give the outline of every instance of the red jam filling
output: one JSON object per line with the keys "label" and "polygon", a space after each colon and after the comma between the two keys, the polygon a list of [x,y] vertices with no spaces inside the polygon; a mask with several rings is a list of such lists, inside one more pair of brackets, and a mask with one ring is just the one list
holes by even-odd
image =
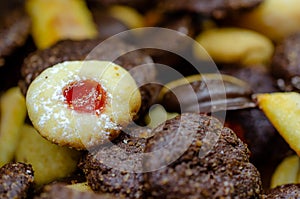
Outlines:
{"label": "red jam filling", "polygon": [[66,86],[63,90],[63,94],[65,98],[66,103],[68,104],[70,108],[77,111],[77,112],[90,113],[95,113],[96,115],[100,115],[101,111],[105,108],[106,100],[106,92],[99,83],[93,80],[80,80],[82,81],[77,81],[73,82]]}

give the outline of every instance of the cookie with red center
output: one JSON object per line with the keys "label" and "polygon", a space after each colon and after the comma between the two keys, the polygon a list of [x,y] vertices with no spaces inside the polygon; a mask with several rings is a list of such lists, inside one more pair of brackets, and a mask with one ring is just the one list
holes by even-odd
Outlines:
{"label": "cookie with red center", "polygon": [[49,140],[62,146],[69,146],[78,149],[87,149],[107,142],[118,136],[121,129],[128,124],[137,113],[141,105],[141,95],[135,81],[129,73],[122,67],[111,62],[105,61],[67,61],[53,66],[42,72],[29,86],[26,97],[26,103],[29,117],[35,127],[42,136]]}

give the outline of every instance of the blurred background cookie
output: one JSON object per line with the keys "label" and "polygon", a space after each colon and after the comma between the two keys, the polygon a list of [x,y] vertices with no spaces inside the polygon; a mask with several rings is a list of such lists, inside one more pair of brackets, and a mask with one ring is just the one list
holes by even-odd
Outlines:
{"label": "blurred background cookie", "polygon": [[176,1],[172,0],[165,0],[158,2],[160,3],[159,5],[160,9],[170,12],[171,11],[184,11],[197,13],[201,14],[205,16],[213,17],[218,19],[222,18],[231,13],[249,9],[253,8],[260,4],[263,0],[249,0],[251,1],[236,0],[190,0],[183,2],[179,0]]}
{"label": "blurred background cookie", "polygon": [[283,91],[300,91],[300,55],[299,57],[300,50],[300,32],[291,35],[287,37],[281,42],[276,46],[274,54],[272,60],[271,69],[272,73],[277,80],[277,86]]}

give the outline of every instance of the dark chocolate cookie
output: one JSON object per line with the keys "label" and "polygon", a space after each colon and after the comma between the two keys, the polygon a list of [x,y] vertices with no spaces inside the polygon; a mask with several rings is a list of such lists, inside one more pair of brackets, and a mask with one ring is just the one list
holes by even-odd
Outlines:
{"label": "dark chocolate cookie", "polygon": [[276,46],[274,54],[272,61],[271,67],[273,75],[278,79],[278,84],[279,88],[285,91],[300,90],[300,36],[300,32],[295,34],[288,37],[279,44]]}
{"label": "dark chocolate cookie", "polygon": [[[145,168],[155,168],[159,167],[161,163],[168,162],[176,156],[180,157],[170,164],[157,170],[150,172],[144,174],[145,186],[147,190],[152,197],[163,198],[259,198],[261,191],[261,182],[260,175],[256,168],[249,162],[249,151],[246,146],[241,140],[237,138],[233,131],[224,127],[218,120],[211,117],[194,113],[184,114],[168,121],[165,124],[158,127],[152,132],[155,135],[147,141],[145,152],[156,152],[155,156],[145,159]],[[210,142],[214,139],[207,138],[217,138],[216,143]],[[181,148],[187,148],[183,153]],[[204,150],[208,153],[202,155]],[[210,150],[206,147],[211,146]]]}
{"label": "dark chocolate cookie", "polygon": [[[129,135],[125,133],[121,133],[119,137],[110,144],[90,152],[83,158],[79,164],[79,166],[84,172],[91,188],[97,192],[108,192],[112,193],[118,197],[133,198],[141,198],[144,196],[143,175],[142,173],[135,173],[142,165],[142,158],[137,154],[142,154],[145,147],[146,139]],[[139,133],[144,133],[144,130]]]}
{"label": "dark chocolate cookie", "polygon": [[266,198],[270,199],[287,198],[300,198],[300,184],[286,184],[274,188],[268,191],[265,197]]}
{"label": "dark chocolate cookie", "polygon": [[31,166],[24,163],[9,163],[0,168],[0,198],[6,199],[15,198],[27,198],[27,195],[29,190],[33,184],[34,179],[33,174],[33,170]]}
{"label": "dark chocolate cookie", "polygon": [[90,191],[79,191],[72,188],[65,186],[65,184],[61,183],[55,183],[57,184],[46,185],[40,195],[34,197],[34,199],[114,199],[115,197],[111,195],[105,194],[97,194]]}
{"label": "dark chocolate cookie", "polygon": [[[21,80],[19,84],[24,95],[25,95],[30,84],[43,70],[56,64],[64,61],[85,60],[105,60],[112,61],[128,70],[136,81],[142,96],[142,105],[140,113],[144,113],[155,101],[158,94],[159,87],[154,84],[149,84],[156,81],[156,69],[150,56],[147,55],[139,51],[134,51],[130,52],[133,48],[121,41],[110,43],[106,43],[101,45],[102,39],[94,39],[96,40],[74,41],[68,40],[59,42],[55,45],[48,49],[37,51],[33,53],[25,59],[21,71],[23,79]],[[124,55],[122,54],[125,52],[129,52]],[[96,46],[100,44],[101,48]],[[137,67],[141,65],[146,67]]]}
{"label": "dark chocolate cookie", "polygon": [[168,11],[185,11],[199,13],[206,16],[211,16],[218,19],[223,18],[229,13],[230,13],[247,9],[250,9],[258,5],[263,1],[261,0],[188,0],[184,1],[180,0],[162,0],[164,1],[160,1],[160,9]]}
{"label": "dark chocolate cookie", "polygon": [[8,11],[4,11],[5,14],[2,13],[0,19],[0,66],[4,64],[5,62],[5,58],[10,55],[18,48],[24,45],[25,42],[29,35],[30,31],[30,25],[31,23],[29,18],[22,7],[17,7],[12,10]]}

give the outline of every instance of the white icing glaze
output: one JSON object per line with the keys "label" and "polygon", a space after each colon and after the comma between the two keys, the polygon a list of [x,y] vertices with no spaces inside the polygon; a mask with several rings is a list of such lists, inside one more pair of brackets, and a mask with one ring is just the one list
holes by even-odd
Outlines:
{"label": "white icing glaze", "polygon": [[[76,61],[71,62],[65,62],[54,66],[45,70],[33,81],[28,90],[26,99],[29,116],[34,126],[43,136],[52,141],[64,145],[68,145],[80,149],[87,148],[106,141],[112,137],[116,136],[121,127],[131,121],[133,115],[138,111],[141,101],[140,93],[132,92],[138,90],[134,81],[126,70],[109,62],[95,61],[88,61],[84,62]],[[100,115],[89,113],[81,113],[71,109],[67,104],[63,95],[63,89],[69,84],[75,81],[85,80],[92,79],[98,82],[107,93],[107,102],[105,107]],[[90,68],[86,71],[84,71],[86,65]]]}

